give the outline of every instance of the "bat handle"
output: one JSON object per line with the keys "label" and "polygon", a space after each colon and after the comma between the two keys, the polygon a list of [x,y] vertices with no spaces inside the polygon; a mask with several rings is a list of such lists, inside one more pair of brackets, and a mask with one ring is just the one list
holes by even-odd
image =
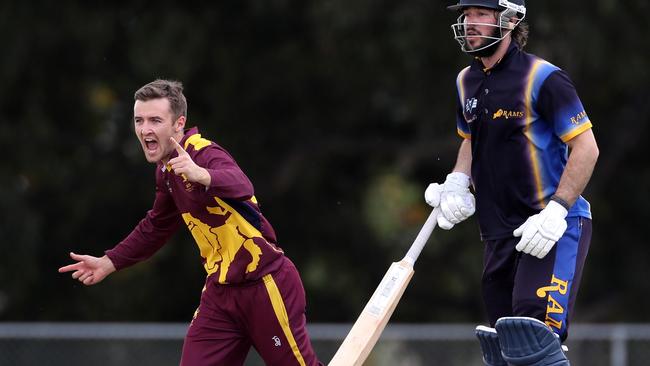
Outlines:
{"label": "bat handle", "polygon": [[439,207],[436,207],[431,213],[427,219],[407,253],[403,260],[407,262],[412,266],[414,265],[421,252],[428,240],[431,234],[435,228],[437,223],[437,219],[440,209]]}

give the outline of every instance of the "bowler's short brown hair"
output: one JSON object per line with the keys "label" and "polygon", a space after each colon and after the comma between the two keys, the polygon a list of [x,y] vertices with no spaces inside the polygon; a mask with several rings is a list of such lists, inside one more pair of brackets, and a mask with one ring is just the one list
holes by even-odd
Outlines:
{"label": "bowler's short brown hair", "polygon": [[175,121],[182,116],[187,117],[187,102],[183,92],[183,87],[182,82],[170,80],[158,79],[143,86],[134,93],[134,100],[147,101],[160,98],[167,98],[169,101],[171,110]]}

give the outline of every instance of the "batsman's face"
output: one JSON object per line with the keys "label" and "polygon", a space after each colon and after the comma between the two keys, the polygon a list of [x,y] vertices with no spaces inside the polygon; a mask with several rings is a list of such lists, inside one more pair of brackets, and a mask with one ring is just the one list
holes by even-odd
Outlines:
{"label": "batsman's face", "polygon": [[497,21],[497,12],[491,9],[472,7],[467,7],[463,12],[465,25],[466,39],[470,49],[477,49],[488,43],[494,41],[483,37],[494,37],[496,32],[498,32]]}
{"label": "batsman's face", "polygon": [[156,163],[160,161],[166,162],[170,154],[174,151],[174,147],[170,141],[170,137],[175,137],[179,142],[185,122],[185,117],[182,116],[175,121],[173,119],[173,114],[170,108],[170,104],[168,98],[159,98],[146,101],[137,100],[134,105],[134,126],[136,135],[142,146],[146,160],[152,163]]}

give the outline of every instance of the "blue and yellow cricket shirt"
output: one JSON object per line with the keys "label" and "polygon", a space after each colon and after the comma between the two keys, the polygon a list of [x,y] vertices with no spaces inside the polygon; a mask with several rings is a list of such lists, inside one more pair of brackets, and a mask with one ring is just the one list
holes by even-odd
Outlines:
{"label": "blue and yellow cricket shirt", "polygon": [[[472,64],[461,71],[457,78],[458,107],[457,112],[457,131],[461,137],[471,140],[472,154],[472,164],[471,173],[476,195],[477,215],[483,241],[511,237],[513,231],[529,217],[544,208],[556,190],[568,159],[568,147],[566,142],[593,126],[579,98],[572,82],[564,71],[549,62],[520,50],[513,43],[499,63],[490,69],[485,69],[480,59],[475,59]],[[569,211],[569,216],[591,217],[589,204],[581,195]]]}

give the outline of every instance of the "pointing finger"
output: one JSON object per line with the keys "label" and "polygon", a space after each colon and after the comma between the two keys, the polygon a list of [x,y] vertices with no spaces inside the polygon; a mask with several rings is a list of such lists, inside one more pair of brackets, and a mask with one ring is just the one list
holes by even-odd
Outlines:
{"label": "pointing finger", "polygon": [[80,263],[76,263],[74,264],[69,265],[59,268],[57,272],[62,273],[80,269],[81,264]]}
{"label": "pointing finger", "polygon": [[170,137],[170,140],[175,147],[175,148],[179,155],[186,153],[186,152],[180,144],[172,137]]}

